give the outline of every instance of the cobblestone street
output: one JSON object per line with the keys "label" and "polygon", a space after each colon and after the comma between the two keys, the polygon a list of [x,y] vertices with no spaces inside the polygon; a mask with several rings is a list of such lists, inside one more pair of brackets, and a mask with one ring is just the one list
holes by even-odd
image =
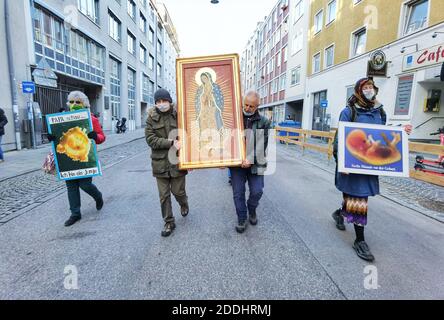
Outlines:
{"label": "cobblestone street", "polygon": [[[64,181],[58,181],[56,177],[51,175],[46,174],[41,170],[37,170],[32,172],[7,179],[0,182],[0,224],[4,224],[27,210],[35,207],[47,201],[59,193],[58,192],[66,189]],[[105,169],[123,160],[126,160],[142,152],[147,152],[147,147],[144,138],[128,143],[122,144],[100,151],[99,152],[100,160],[103,168]]]}

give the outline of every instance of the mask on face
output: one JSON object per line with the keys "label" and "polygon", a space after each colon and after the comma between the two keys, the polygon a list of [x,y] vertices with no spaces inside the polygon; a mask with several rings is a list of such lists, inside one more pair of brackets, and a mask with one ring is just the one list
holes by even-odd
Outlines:
{"label": "mask on face", "polygon": [[366,98],[366,99],[371,100],[375,97],[375,90],[371,89],[367,90],[364,90],[363,93]]}
{"label": "mask on face", "polygon": [[164,103],[160,104],[157,104],[156,107],[161,112],[166,112],[170,110],[170,104],[168,103]]}
{"label": "mask on face", "polygon": [[248,117],[254,115],[254,112],[250,113],[251,112],[245,112],[247,111],[243,110],[244,115]]}
{"label": "mask on face", "polygon": [[84,108],[82,105],[71,105],[70,107],[70,111],[75,111],[80,110]]}

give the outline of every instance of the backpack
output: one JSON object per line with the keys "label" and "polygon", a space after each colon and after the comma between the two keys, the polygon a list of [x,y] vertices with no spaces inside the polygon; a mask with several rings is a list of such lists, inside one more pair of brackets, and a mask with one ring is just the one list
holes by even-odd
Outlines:
{"label": "backpack", "polygon": [[[338,129],[335,134],[334,140],[333,143],[333,158],[334,156],[336,163],[338,160],[338,154],[337,156],[338,150]],[[356,122],[357,116],[357,108],[354,106],[347,106],[347,108],[349,108],[351,112],[351,118],[350,122]],[[386,123],[387,117],[385,110],[384,110],[382,106],[380,109],[380,113],[381,117],[383,123]]]}

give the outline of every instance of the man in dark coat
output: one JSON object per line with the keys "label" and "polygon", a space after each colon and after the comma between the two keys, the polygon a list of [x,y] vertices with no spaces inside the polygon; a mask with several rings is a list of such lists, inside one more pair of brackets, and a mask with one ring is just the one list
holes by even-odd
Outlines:
{"label": "man in dark coat", "polygon": [[185,187],[187,171],[179,170],[178,165],[170,163],[169,154],[170,148],[177,152],[181,146],[176,136],[170,137],[171,133],[177,130],[177,113],[172,103],[172,99],[168,91],[164,89],[159,89],[155,94],[155,107],[149,110],[146,125],[145,134],[146,140],[152,151],[151,155],[152,169],[153,175],[156,179],[159,193],[162,215],[165,223],[161,236],[168,237],[176,227],[172,209],[171,197],[172,192],[181,207],[181,214],[184,218],[189,212],[188,200]]}
{"label": "man in dark coat", "polygon": [[2,139],[5,133],[5,129],[4,128],[8,122],[7,118],[3,109],[1,107],[0,109],[0,163],[4,162],[3,149],[2,151],[1,145]]}

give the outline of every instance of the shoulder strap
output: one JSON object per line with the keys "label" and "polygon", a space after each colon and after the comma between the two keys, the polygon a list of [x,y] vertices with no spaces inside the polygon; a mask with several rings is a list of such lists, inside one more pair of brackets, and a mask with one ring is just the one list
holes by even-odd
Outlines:
{"label": "shoulder strap", "polygon": [[357,111],[355,106],[346,106],[350,109],[351,113],[351,122],[355,122],[357,118]]}
{"label": "shoulder strap", "polygon": [[386,124],[387,120],[387,115],[383,107],[381,107],[380,110],[381,119],[384,125]]}

